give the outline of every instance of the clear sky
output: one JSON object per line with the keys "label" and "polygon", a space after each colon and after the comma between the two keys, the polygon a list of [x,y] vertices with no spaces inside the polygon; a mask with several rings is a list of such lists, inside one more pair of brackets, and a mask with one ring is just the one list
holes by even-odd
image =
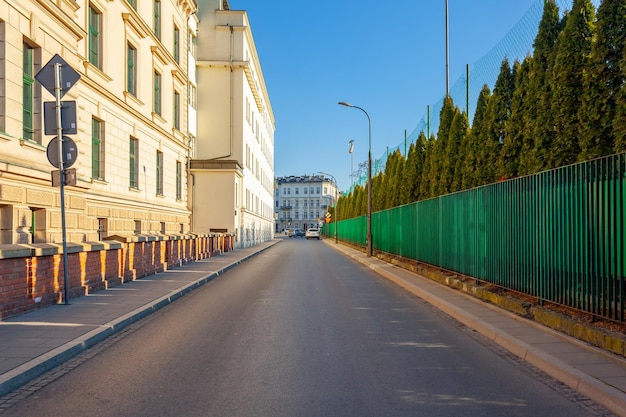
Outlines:
{"label": "clear sky", "polygon": [[[366,115],[359,110],[338,105],[339,100],[364,108],[372,119],[372,158],[377,158],[404,141],[405,131],[410,135],[430,106],[444,98],[446,85],[445,32],[445,0],[400,0],[396,1],[344,0],[325,2],[297,0],[230,0],[231,9],[247,11],[275,118],[275,177],[314,174],[321,171],[334,175],[342,192],[351,186],[351,162],[356,170],[359,163],[367,161],[368,143],[368,128]],[[449,15],[450,85],[465,74],[465,65],[474,63],[488,53],[514,26],[536,0],[448,0]],[[348,152],[348,142],[352,138],[355,142],[353,160]]]}

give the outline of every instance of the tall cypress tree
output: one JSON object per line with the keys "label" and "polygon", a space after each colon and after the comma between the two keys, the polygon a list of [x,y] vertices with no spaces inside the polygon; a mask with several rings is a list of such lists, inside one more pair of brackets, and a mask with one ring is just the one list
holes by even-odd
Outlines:
{"label": "tall cypress tree", "polygon": [[421,181],[424,172],[427,168],[426,163],[426,150],[428,141],[424,132],[423,131],[419,134],[415,144],[415,166],[415,177],[416,183],[414,187],[411,192],[411,199],[409,202],[417,201],[424,198],[421,194]]}
{"label": "tall cypress tree", "polygon": [[377,189],[377,196],[379,196],[380,204],[379,209],[386,209],[392,206],[393,193],[392,180],[392,174],[396,161],[393,153],[387,155],[387,157],[385,165],[385,169],[380,182],[380,190]]}
{"label": "tall cypress tree", "polygon": [[[617,97],[617,116],[614,122],[613,128],[615,135],[615,151],[619,153],[626,152],[626,84],[623,83]],[[621,63],[622,72],[625,79],[626,79],[626,45],[624,48],[624,57]]]}
{"label": "tall cypress tree", "polygon": [[449,129],[446,142],[446,147],[441,164],[440,186],[443,194],[455,191],[452,187],[454,180],[454,173],[460,147],[460,135],[456,132],[460,128],[458,120],[461,116],[461,113],[457,106],[455,110]]}
{"label": "tall cypress tree", "polygon": [[488,86],[485,84],[480,92],[477,103],[469,140],[470,157],[472,162],[472,167],[468,166],[464,172],[463,176],[465,181],[463,188],[470,188],[482,185],[480,180],[483,176],[483,170],[486,164],[493,162],[488,160],[488,156],[486,144],[486,136],[488,133],[488,127],[487,110],[491,96],[491,92]]}
{"label": "tall cypress tree", "polygon": [[480,185],[494,182],[498,180],[497,171],[497,162],[499,158],[502,146],[505,140],[506,132],[505,126],[510,116],[512,98],[514,86],[514,80],[508,60],[505,58],[502,63],[499,75],[496,81],[493,93],[487,107],[486,119],[487,121],[485,139],[486,164],[481,168]]}
{"label": "tall cypress tree", "polygon": [[403,177],[402,181],[403,183],[401,200],[401,204],[407,204],[416,201],[414,198],[416,191],[415,191],[419,186],[419,177],[417,155],[417,143],[411,143],[409,148],[403,173]]}
{"label": "tall cypress tree", "polygon": [[561,26],[558,7],[554,0],[545,0],[544,9],[538,32],[533,45],[533,58],[529,76],[530,89],[529,94],[529,102],[525,140],[523,147],[523,156],[520,162],[520,174],[530,174],[538,172],[545,167],[545,159],[547,155],[551,137],[550,124],[546,120],[549,115],[551,101],[547,75],[553,60],[553,51]]}
{"label": "tall cypress tree", "polygon": [[392,190],[391,207],[395,207],[399,206],[403,204],[402,199],[402,190],[404,187],[404,168],[406,164],[406,160],[400,151],[400,149],[395,149],[397,150],[393,153],[395,161],[392,174],[391,175],[391,188]]}
{"label": "tall cypress tree", "polygon": [[451,176],[450,193],[462,190],[462,168],[466,161],[467,139],[469,135],[469,124],[466,113],[460,111],[458,107],[450,131],[450,138],[448,146],[448,153],[450,160],[449,176]]}
{"label": "tall cypress tree", "polygon": [[433,150],[435,158],[431,162],[431,182],[432,196],[437,196],[449,193],[449,183],[442,182],[441,178],[447,163],[447,155],[446,155],[450,129],[456,110],[451,96],[446,96],[444,100],[442,108],[440,112],[440,122],[437,134],[437,139]]}
{"label": "tall cypress tree", "polygon": [[578,111],[583,101],[583,74],[588,65],[594,33],[595,9],[590,0],[574,0],[572,9],[567,15],[565,26],[557,41],[555,62],[550,74],[550,82],[552,94],[551,112],[555,135],[548,154],[551,168],[567,165],[576,161],[581,151],[580,144],[581,129],[578,120]]}
{"label": "tall cypress tree", "polygon": [[372,212],[380,211],[385,209],[386,199],[385,193],[383,185],[383,180],[384,174],[380,173],[373,177],[372,182]]}
{"label": "tall cypress tree", "polygon": [[581,152],[578,159],[582,161],[609,154],[613,152],[617,143],[613,124],[617,114],[617,100],[626,78],[621,66],[624,60],[624,49],[626,45],[626,2],[622,0],[603,0],[598,9],[597,16],[596,36],[591,49],[590,63],[584,78],[584,98],[583,103],[578,114],[580,123],[583,127],[583,133],[580,140]]}
{"label": "tall cypress tree", "polygon": [[426,199],[430,198],[434,196],[433,192],[434,188],[431,183],[431,172],[434,149],[436,142],[432,134],[429,139],[425,144],[424,163],[419,188],[419,192],[420,200]]}
{"label": "tall cypress tree", "polygon": [[529,103],[528,100],[529,76],[531,61],[530,55],[520,65],[519,61],[515,61],[513,68],[515,75],[515,86],[511,103],[511,115],[505,124],[506,134],[498,162],[498,177],[507,179],[514,178],[518,176],[522,148],[526,131],[526,121],[525,116],[528,110]]}
{"label": "tall cypress tree", "polygon": [[401,190],[401,171],[400,167],[404,164],[404,159],[399,150],[396,150],[389,155],[387,159],[385,170],[382,180],[381,187],[381,201],[383,201],[383,208],[385,209],[394,207],[399,205]]}
{"label": "tall cypress tree", "polygon": [[359,186],[355,201],[355,217],[363,216],[367,214],[367,185],[363,186]]}

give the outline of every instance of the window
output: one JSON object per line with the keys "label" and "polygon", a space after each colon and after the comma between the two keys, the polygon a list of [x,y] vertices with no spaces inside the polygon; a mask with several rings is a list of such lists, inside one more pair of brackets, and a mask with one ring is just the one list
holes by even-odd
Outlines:
{"label": "window", "polygon": [[155,0],[154,3],[154,23],[153,21],[154,26],[153,28],[155,36],[160,39],[161,29],[161,5],[160,0]]}
{"label": "window", "polygon": [[133,9],[137,10],[137,0],[127,0],[127,1],[131,6]]}
{"label": "window", "polygon": [[136,234],[140,234],[141,232],[141,220],[134,220],[134,233]]}
{"label": "window", "polygon": [[23,139],[34,140],[34,135],[35,131],[34,126],[34,110],[35,106],[34,87],[34,49],[24,42],[23,47],[23,130]]}
{"label": "window", "polygon": [[180,63],[180,32],[179,28],[175,26],[174,28],[173,37],[173,54],[174,58],[177,63]]}
{"label": "window", "polygon": [[138,168],[139,164],[138,157],[138,146],[139,144],[138,139],[132,138],[130,139],[129,160],[129,186],[134,189],[138,189],[139,177],[139,172]]}
{"label": "window", "polygon": [[162,196],[163,194],[163,153],[159,151],[157,151],[156,158],[156,194]]}
{"label": "window", "polygon": [[102,121],[92,118],[92,178],[97,179],[104,179],[104,124]]}
{"label": "window", "polygon": [[137,88],[136,84],[137,78],[137,70],[136,66],[137,62],[137,50],[129,42],[127,45],[127,83],[126,88],[129,94],[137,95]]}
{"label": "window", "polygon": [[89,16],[89,35],[88,39],[89,57],[89,62],[98,68],[102,69],[102,56],[101,51],[102,47],[101,38],[102,18],[102,14],[100,13],[90,5],[88,10]]}
{"label": "window", "polygon": [[190,52],[192,57],[196,58],[197,54],[197,38],[194,33],[190,32],[189,34],[189,38]]}
{"label": "window", "polygon": [[179,160],[176,163],[176,199],[178,200],[182,200],[182,164]]}
{"label": "window", "polygon": [[192,83],[188,84],[188,103],[191,108],[196,109],[197,107],[197,96],[196,85],[195,87]]}
{"label": "window", "polygon": [[153,102],[153,112],[156,114],[161,115],[161,74],[156,71],[154,73],[153,87],[154,89],[153,95],[154,93]]}
{"label": "window", "polygon": [[180,95],[179,93],[175,91],[174,93],[173,112],[174,112],[173,116],[173,120],[174,128],[180,130]]}

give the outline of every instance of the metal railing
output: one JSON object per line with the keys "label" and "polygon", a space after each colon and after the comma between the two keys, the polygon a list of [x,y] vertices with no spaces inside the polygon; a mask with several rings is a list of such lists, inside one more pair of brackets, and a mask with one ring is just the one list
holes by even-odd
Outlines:
{"label": "metal railing", "polygon": [[[386,252],[433,265],[535,297],[539,300],[560,304],[611,320],[624,321],[625,275],[625,254],[624,239],[626,215],[624,208],[624,195],[626,191],[626,154],[619,154],[440,197],[374,213],[372,220],[374,250]],[[338,239],[365,247],[366,216],[339,222]],[[334,235],[335,222],[326,226],[330,235]]]}

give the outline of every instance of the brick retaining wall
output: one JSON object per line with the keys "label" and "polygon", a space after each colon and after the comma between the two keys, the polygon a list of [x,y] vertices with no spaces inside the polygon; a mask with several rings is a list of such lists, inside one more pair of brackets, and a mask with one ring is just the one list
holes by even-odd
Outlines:
{"label": "brick retaining wall", "polygon": [[[147,235],[111,236],[105,242],[67,243],[67,250],[69,297],[74,298],[143,277],[191,262],[232,250],[234,246],[234,234],[207,234],[205,235]],[[62,302],[64,291],[64,280],[62,244],[20,244],[18,245],[0,245],[0,320],[54,304]]]}

